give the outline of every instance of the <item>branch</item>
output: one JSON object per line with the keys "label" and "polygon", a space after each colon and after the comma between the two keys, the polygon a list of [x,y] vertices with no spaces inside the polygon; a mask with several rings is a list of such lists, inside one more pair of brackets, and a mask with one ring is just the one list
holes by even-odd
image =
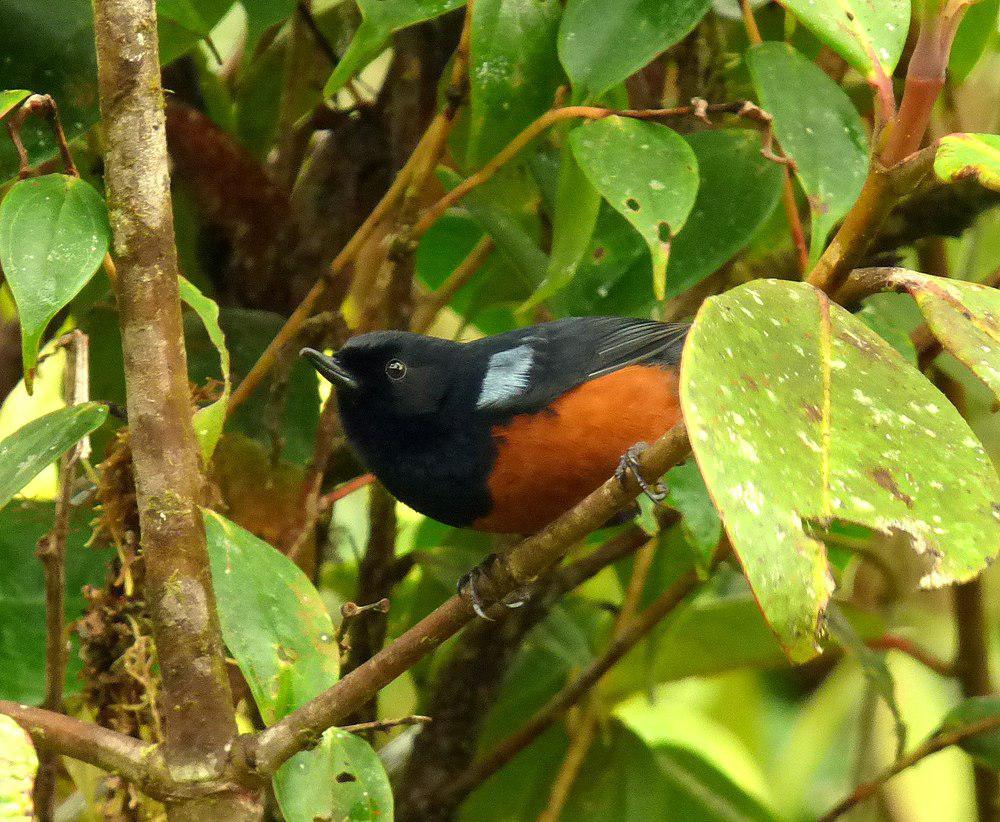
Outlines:
{"label": "branch", "polygon": [[[94,26],[97,48],[100,110],[106,137],[105,180],[117,264],[118,296],[125,369],[127,403],[145,572],[145,600],[150,613],[163,684],[162,697],[165,732],[164,756],[169,768],[181,770],[189,782],[212,781],[227,761],[229,746],[236,733],[233,705],[223,654],[200,508],[204,482],[200,468],[200,454],[191,423],[192,408],[182,331],[158,49],[156,10],[154,0],[94,0]],[[170,820],[221,818],[236,820],[255,818],[258,798],[251,793],[224,789],[205,799],[178,803],[169,807]]]}
{"label": "branch", "polygon": [[[326,729],[351,712],[458,631],[474,617],[469,601],[456,594],[368,661],[347,675],[335,685],[260,734],[244,741],[242,766],[253,774],[270,775],[293,754],[305,748]],[[482,580],[481,594],[495,601],[531,581],[560,558],[577,541],[601,526],[636,497],[640,489],[632,477],[625,486],[612,478],[572,509],[537,534],[522,541],[491,567],[491,573]],[[659,477],[689,454],[687,434],[683,424],[678,424],[642,454],[640,461],[643,476],[651,479]]]}
{"label": "branch", "polygon": [[[65,594],[66,584],[65,555],[72,511],[72,487],[78,458],[88,456],[84,452],[86,439],[81,441],[61,456],[59,462],[59,493],[56,501],[53,529],[39,543],[37,555],[43,564],[46,596],[46,634],[45,697],[41,707],[54,712],[62,712],[67,662],[67,642],[65,618]],[[64,398],[68,407],[87,401],[87,336],[77,329],[58,342],[65,349],[67,358],[64,385]],[[54,756],[42,756],[35,784],[34,799],[36,811],[41,819],[52,818],[54,807],[57,761]]]}
{"label": "branch", "polygon": [[895,764],[872,781],[859,785],[852,793],[819,819],[818,822],[831,822],[872,796],[887,782],[895,776],[929,756],[972,737],[1000,727],[1000,715],[994,715],[952,731],[937,733],[909,754],[898,760]]}
{"label": "branch", "polygon": [[455,269],[436,290],[426,295],[416,308],[411,323],[411,330],[417,333],[426,333],[438,315],[451,301],[459,290],[466,285],[488,259],[494,248],[494,241],[488,235],[483,237]]}
{"label": "branch", "polygon": [[0,714],[11,717],[30,735],[35,746],[42,752],[67,756],[88,763],[111,773],[118,774],[129,781],[147,788],[152,784],[151,775],[164,767],[156,746],[141,742],[131,737],[55,712],[0,699]]}
{"label": "branch", "polygon": [[473,765],[451,786],[454,798],[464,798],[556,722],[599,681],[601,677],[678,605],[698,584],[697,572],[689,571],[683,575],[621,631],[602,656],[590,664],[578,677],[559,692],[524,725],[500,743],[495,749]]}

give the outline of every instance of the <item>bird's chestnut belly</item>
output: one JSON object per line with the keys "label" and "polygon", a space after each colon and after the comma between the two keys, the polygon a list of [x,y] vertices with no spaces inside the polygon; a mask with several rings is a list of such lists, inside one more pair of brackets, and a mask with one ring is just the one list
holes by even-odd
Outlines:
{"label": "bird's chestnut belly", "polygon": [[472,527],[482,531],[528,534],[539,530],[596,489],[613,474],[624,452],[636,442],[656,440],[680,420],[676,370],[651,366],[631,366],[585,383],[569,392],[539,413],[519,415],[491,430],[498,453],[487,483],[492,503],[489,513],[475,520]]}

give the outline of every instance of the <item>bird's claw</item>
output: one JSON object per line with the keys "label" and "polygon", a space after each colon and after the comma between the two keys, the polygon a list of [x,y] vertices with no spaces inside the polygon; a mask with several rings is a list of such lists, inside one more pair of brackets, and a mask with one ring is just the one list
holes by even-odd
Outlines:
{"label": "bird's claw", "polygon": [[629,474],[633,476],[644,494],[651,500],[656,503],[663,501],[669,492],[658,483],[648,484],[640,472],[639,457],[649,446],[644,442],[638,442],[629,448],[622,457],[614,476],[624,485]]}
{"label": "bird's claw", "polygon": [[[498,558],[496,554],[490,554],[483,562],[462,575],[457,584],[457,593],[461,596],[468,598],[476,615],[485,620],[493,621],[485,612],[486,604],[479,591],[479,584],[482,579],[489,576],[492,566],[497,562]],[[507,608],[515,609],[525,605],[528,596],[522,591],[515,591],[503,598],[500,602]]]}

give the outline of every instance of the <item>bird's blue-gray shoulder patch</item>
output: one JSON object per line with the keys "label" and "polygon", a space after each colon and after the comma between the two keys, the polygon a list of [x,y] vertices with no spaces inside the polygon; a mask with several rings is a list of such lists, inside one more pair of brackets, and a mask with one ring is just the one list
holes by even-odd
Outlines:
{"label": "bird's blue-gray shoulder patch", "polygon": [[476,405],[477,409],[486,409],[506,406],[527,392],[530,385],[530,376],[535,360],[535,349],[529,337],[516,347],[497,352],[490,357],[480,393]]}

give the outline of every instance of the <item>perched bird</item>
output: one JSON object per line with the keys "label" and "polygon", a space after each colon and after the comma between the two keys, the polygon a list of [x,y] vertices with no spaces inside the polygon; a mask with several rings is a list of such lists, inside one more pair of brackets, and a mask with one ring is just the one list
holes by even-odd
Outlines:
{"label": "perched bird", "polygon": [[301,353],[334,385],[344,432],[363,463],[398,500],[445,524],[491,532],[528,534],[536,532],[592,492],[618,470],[635,469],[636,446],[658,438],[679,420],[678,365],[688,325],[613,317],[586,317],[559,320],[465,343],[394,331],[374,332],[351,338],[332,358],[307,347]]}

